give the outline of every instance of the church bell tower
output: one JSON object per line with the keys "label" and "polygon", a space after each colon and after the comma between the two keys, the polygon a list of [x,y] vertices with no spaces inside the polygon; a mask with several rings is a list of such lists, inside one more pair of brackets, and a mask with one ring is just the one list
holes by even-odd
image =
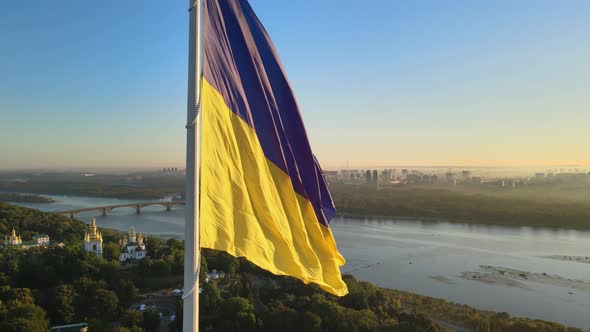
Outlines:
{"label": "church bell tower", "polygon": [[102,245],[103,241],[102,234],[97,228],[96,224],[96,220],[97,219],[93,218],[89,227],[89,230],[85,233],[84,242],[84,246],[85,250],[91,252],[95,253],[98,257],[102,257],[103,250],[102,249]]}

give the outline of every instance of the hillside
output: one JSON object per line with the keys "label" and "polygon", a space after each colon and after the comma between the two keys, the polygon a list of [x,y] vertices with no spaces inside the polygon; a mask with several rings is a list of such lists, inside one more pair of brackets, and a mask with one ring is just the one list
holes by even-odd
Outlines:
{"label": "hillside", "polygon": [[[105,239],[105,258],[99,258],[82,250],[81,241],[85,226],[82,222],[55,215],[0,203],[0,227],[4,230],[14,227],[24,234],[42,232],[66,242],[63,248],[55,246],[22,250],[9,247],[0,250],[0,286],[0,315],[0,331],[45,331],[49,325],[88,322],[92,331],[154,331],[159,324],[156,311],[141,312],[131,309],[131,305],[156,294],[173,306],[179,317],[169,325],[170,331],[179,331],[182,311],[180,298],[167,295],[170,289],[179,287],[182,283],[183,261],[183,243],[173,239],[165,241],[152,237],[148,238],[147,248],[149,257],[134,265],[119,265],[115,242],[118,232],[112,230],[110,239]],[[329,295],[314,285],[306,285],[293,278],[276,276],[262,270],[245,260],[232,257],[222,252],[204,250],[201,269],[203,281],[205,272],[213,269],[226,271],[226,278],[201,284],[201,325],[220,332],[320,331],[382,332],[445,331],[438,324],[463,327],[467,330],[480,331],[560,331],[577,332],[582,330],[572,328],[568,329],[557,323],[511,317],[507,314],[482,311],[466,306],[402,291],[380,288],[367,282],[362,282],[349,275],[343,276],[350,290],[350,295],[340,298]]]}

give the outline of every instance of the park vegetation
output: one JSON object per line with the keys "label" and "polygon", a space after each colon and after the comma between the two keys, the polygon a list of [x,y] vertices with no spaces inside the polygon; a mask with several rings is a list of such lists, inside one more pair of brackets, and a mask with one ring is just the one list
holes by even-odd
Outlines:
{"label": "park vegetation", "polygon": [[[118,247],[109,243],[117,241],[122,233],[106,229],[103,259],[83,250],[81,240],[87,225],[79,221],[31,209],[0,203],[0,231],[5,233],[13,227],[26,236],[42,233],[49,234],[53,242],[49,248],[37,247],[26,250],[8,246],[0,249],[0,332],[26,331],[30,332],[47,331],[49,326],[82,322],[88,323],[91,331],[155,331],[159,325],[159,313],[152,309],[141,312],[135,309],[144,294],[181,287],[183,268],[183,242],[173,239],[164,240],[153,237],[147,239],[148,258],[135,264],[121,265],[118,260]],[[348,275],[343,276],[351,293],[341,298],[330,295],[314,285],[306,285],[294,278],[276,276],[262,270],[245,260],[212,250],[204,250],[201,265],[201,280],[205,280],[206,272],[214,269],[227,273],[225,278],[202,283],[200,323],[204,329],[221,332],[239,332],[296,331],[382,332],[445,331],[435,321],[442,321],[484,332],[524,331],[571,332],[582,331],[555,323],[510,317],[509,314],[480,311],[470,307],[406,292],[381,288]],[[180,298],[170,295],[168,300],[174,303],[177,317],[169,326],[172,331],[181,331],[182,305]]]}

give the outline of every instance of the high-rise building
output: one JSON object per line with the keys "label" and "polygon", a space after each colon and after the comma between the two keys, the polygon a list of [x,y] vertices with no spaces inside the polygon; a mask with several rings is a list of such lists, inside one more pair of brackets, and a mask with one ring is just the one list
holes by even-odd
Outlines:
{"label": "high-rise building", "polygon": [[365,184],[370,184],[372,183],[372,179],[371,172],[370,170],[366,170],[365,175]]}
{"label": "high-rise building", "polygon": [[447,182],[451,184],[454,183],[454,173],[451,172],[453,171],[448,171],[445,176],[446,176],[446,178]]}
{"label": "high-rise building", "polygon": [[378,185],[379,181],[378,183],[379,176],[378,178],[378,170],[373,170],[372,173],[371,184],[374,185]]}
{"label": "high-rise building", "polygon": [[381,182],[382,183],[390,183],[393,178],[393,170],[391,169],[384,169],[381,173],[381,175],[379,179]]}

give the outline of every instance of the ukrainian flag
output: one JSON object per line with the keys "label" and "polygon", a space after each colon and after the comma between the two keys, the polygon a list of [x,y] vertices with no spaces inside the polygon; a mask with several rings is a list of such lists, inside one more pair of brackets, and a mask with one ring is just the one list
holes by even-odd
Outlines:
{"label": "ukrainian flag", "polygon": [[320,167],[312,152],[295,98],[270,38],[246,0],[204,0],[203,11],[203,70],[201,104],[202,119],[200,229],[202,247],[225,251],[237,257],[244,257],[258,266],[275,274],[293,276],[307,283],[316,283],[328,292],[340,296],[347,294],[347,288],[341,277],[340,268],[346,262],[338,251],[328,223],[336,211]]}

